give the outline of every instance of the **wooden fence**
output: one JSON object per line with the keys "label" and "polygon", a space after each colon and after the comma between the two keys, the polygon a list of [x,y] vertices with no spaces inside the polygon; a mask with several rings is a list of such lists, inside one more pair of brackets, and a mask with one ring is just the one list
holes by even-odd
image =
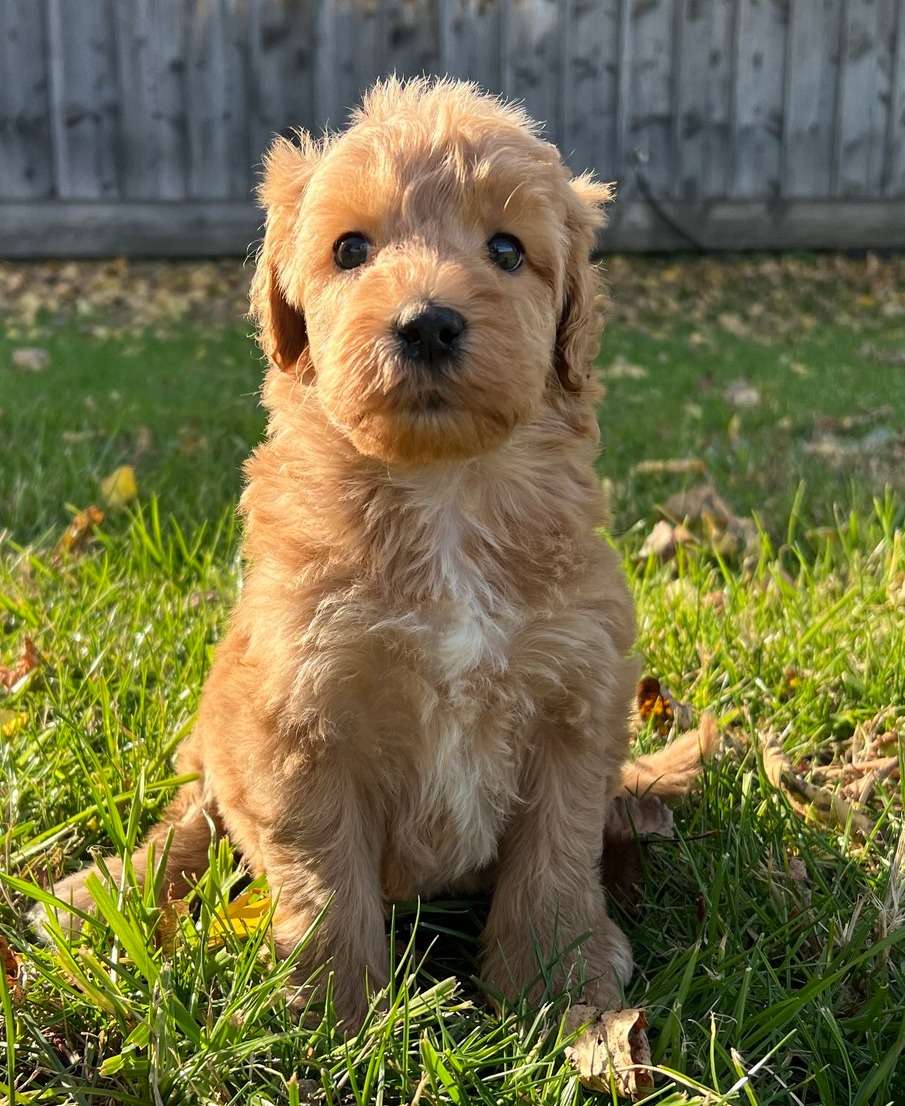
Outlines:
{"label": "wooden fence", "polygon": [[261,221],[250,196],[261,154],[271,135],[295,125],[339,127],[362,89],[381,73],[445,73],[468,77],[509,97],[523,99],[577,171],[589,167],[620,184],[620,198],[606,244],[609,249],[904,246],[905,242],[905,0],[96,0],[0,0],[0,256],[242,253]]}

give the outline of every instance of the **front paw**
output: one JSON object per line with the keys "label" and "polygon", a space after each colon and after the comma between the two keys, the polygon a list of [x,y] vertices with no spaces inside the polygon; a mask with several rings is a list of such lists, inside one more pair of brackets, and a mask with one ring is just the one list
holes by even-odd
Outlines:
{"label": "front paw", "polygon": [[329,1020],[338,1026],[343,1036],[354,1036],[361,1027],[375,999],[385,985],[387,977],[368,970],[362,963],[358,968],[350,967],[347,958],[341,971],[334,971],[331,963],[325,963],[319,970],[310,963],[297,966],[290,976],[285,986],[286,1003],[301,1017],[302,1024],[314,1028],[321,1023],[329,1011]]}
{"label": "front paw", "polygon": [[487,940],[483,964],[483,980],[492,1000],[499,1004],[501,999],[511,1003],[524,999],[533,1005],[567,994],[602,1009],[613,1009],[621,1006],[623,989],[631,977],[633,962],[630,944],[620,928],[602,911],[583,941],[564,939],[556,935],[540,937],[535,933],[513,933],[504,939]]}

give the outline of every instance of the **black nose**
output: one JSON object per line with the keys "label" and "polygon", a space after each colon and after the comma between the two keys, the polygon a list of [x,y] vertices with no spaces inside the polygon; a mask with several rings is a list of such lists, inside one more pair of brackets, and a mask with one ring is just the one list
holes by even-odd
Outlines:
{"label": "black nose", "polygon": [[412,360],[427,365],[436,365],[449,359],[458,351],[460,340],[466,325],[463,316],[453,309],[432,304],[427,306],[412,319],[397,325],[396,331],[401,342],[403,355]]}

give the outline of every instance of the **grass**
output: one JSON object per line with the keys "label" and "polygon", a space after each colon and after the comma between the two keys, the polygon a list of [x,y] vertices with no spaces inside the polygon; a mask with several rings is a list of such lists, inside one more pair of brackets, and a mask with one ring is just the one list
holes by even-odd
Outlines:
{"label": "grass", "polygon": [[[631,936],[639,964],[628,998],[647,1009],[659,1103],[876,1104],[905,1102],[905,856],[895,852],[902,828],[903,786],[894,773],[863,798],[870,827],[804,814],[793,793],[775,786],[762,752],[771,737],[779,741],[797,778],[819,782],[882,733],[901,761],[905,716],[905,560],[901,430],[905,414],[904,315],[891,310],[884,267],[795,258],[774,270],[769,260],[753,263],[616,262],[610,272],[623,297],[604,342],[603,473],[613,486],[615,536],[637,601],[644,665],[681,699],[716,714],[728,743],[696,794],[677,809],[677,836],[644,845],[641,892],[615,911]],[[274,963],[263,926],[245,939],[217,922],[244,879],[237,859],[222,845],[187,910],[162,915],[129,885],[97,889],[99,916],[76,943],[35,944],[25,914],[51,878],[80,864],[93,847],[126,851],[159,814],[173,786],[170,754],[192,723],[202,682],[238,583],[238,533],[232,512],[242,458],[262,428],[254,395],[260,367],[241,323],[206,319],[128,322],[98,334],[96,319],[64,312],[26,319],[10,314],[0,346],[0,661],[12,662],[26,635],[35,641],[45,663],[0,702],[3,819],[0,930],[11,957],[0,977],[0,1095],[32,1103],[574,1103],[616,1099],[585,1090],[565,1059],[560,1006],[492,1015],[471,978],[482,901],[395,905],[390,946],[396,969],[387,999],[352,1042],[337,1034],[329,1009],[316,1028],[301,1027],[279,998],[287,966]],[[636,557],[659,502],[701,476],[638,471],[638,462],[678,457],[699,460],[738,513],[758,518],[758,551],[744,563],[723,557],[702,539],[666,565]],[[136,465],[141,495],[130,511],[112,512],[86,553],[59,561],[52,550],[72,508],[99,501],[99,479],[122,462]],[[10,351],[25,344],[48,350],[50,366],[35,375],[10,368]],[[647,723],[637,737],[642,749],[660,740]]]}

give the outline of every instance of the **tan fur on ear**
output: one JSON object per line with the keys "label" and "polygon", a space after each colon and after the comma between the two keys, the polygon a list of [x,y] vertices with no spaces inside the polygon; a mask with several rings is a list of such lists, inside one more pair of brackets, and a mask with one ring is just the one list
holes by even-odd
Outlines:
{"label": "tan fur on ear", "polygon": [[298,371],[299,361],[307,351],[307,334],[302,307],[294,300],[297,293],[292,286],[292,242],[300,201],[320,155],[318,145],[305,132],[298,132],[299,146],[282,137],[277,137],[264,157],[264,173],[257,195],[266,212],[265,237],[257,258],[256,268],[250,289],[251,315],[258,325],[258,340],[269,361],[284,371]]}
{"label": "tan fur on ear", "polygon": [[567,215],[566,223],[569,236],[569,256],[565,274],[562,309],[556,336],[554,366],[562,387],[569,392],[580,392],[589,377],[591,363],[596,353],[599,331],[596,308],[598,300],[598,274],[590,259],[595,242],[596,231],[605,224],[602,208],[614,198],[614,185],[596,181],[590,174],[584,174],[570,181],[574,201]]}

